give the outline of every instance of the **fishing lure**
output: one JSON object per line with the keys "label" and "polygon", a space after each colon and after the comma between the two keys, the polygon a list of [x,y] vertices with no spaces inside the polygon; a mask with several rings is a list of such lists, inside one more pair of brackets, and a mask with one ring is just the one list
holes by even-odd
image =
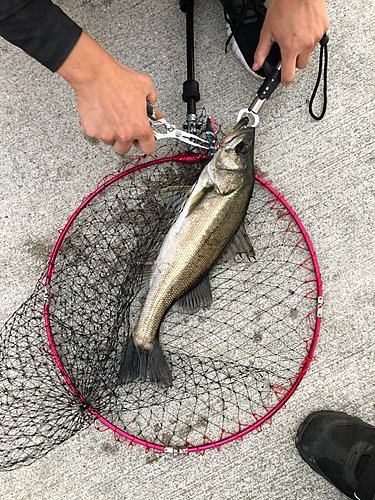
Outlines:
{"label": "fishing lure", "polygon": [[207,119],[205,131],[206,135],[206,138],[208,142],[209,152],[210,156],[214,156],[217,150],[218,146],[216,140],[216,134],[215,136],[216,128],[215,123],[213,118],[210,114]]}

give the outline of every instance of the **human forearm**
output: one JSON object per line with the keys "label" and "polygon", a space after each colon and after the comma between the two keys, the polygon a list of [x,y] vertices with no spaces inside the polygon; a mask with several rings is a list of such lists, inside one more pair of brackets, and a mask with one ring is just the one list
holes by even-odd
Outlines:
{"label": "human forearm", "polygon": [[83,129],[87,135],[101,140],[107,144],[113,144],[116,151],[120,154],[125,154],[133,144],[143,152],[151,154],[155,149],[155,140],[147,118],[146,100],[152,104],[156,101],[157,95],[151,80],[148,76],[125,67],[114,59],[56,6],[49,0],[0,0],[0,35],[21,48],[52,71],[55,71],[68,82],[76,93],[77,107]]}

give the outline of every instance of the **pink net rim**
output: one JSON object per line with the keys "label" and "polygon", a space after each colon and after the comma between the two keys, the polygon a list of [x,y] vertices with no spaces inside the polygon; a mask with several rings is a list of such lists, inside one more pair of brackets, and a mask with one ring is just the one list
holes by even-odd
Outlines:
{"label": "pink net rim", "polygon": [[[321,317],[317,316],[312,338],[305,341],[307,354],[300,367],[299,374],[294,380],[289,389],[275,385],[274,389],[279,403],[269,410],[263,417],[259,417],[254,424],[247,426],[242,430],[239,423],[239,432],[214,442],[206,438],[208,442],[199,446],[178,447],[184,455],[194,452],[204,453],[204,451],[213,448],[219,449],[223,445],[241,438],[253,430],[261,430],[262,424],[269,423],[272,417],[279,409],[284,408],[286,403],[295,391],[310,367],[311,362],[315,360],[314,353],[319,335]],[[141,164],[137,164],[117,175],[110,176],[108,180],[98,186],[96,190],[85,199],[69,219],[61,233],[52,252],[48,268],[43,284],[49,287],[54,271],[54,265],[56,258],[66,234],[76,218],[89,202],[106,188],[126,176],[141,169],[169,161],[182,162],[204,161],[210,158],[202,154],[181,153],[170,157],[154,159]],[[84,407],[100,422],[107,428],[103,430],[111,429],[116,437],[118,435],[130,441],[130,445],[135,443],[143,445],[147,452],[150,448],[155,452],[165,452],[166,447],[140,439],[127,433],[114,425],[89,406],[73,384],[60,359],[54,343],[49,316],[49,302],[44,305],[44,319],[48,338],[53,357],[67,385],[75,396],[79,399]],[[322,297],[322,281],[316,254],[310,239],[302,223],[292,208],[287,202],[271,185],[271,181],[265,181],[256,174],[256,180],[270,191],[275,198],[269,201],[281,202],[287,210],[282,216],[289,214],[299,227],[311,255],[303,264],[311,259],[314,267],[317,285],[316,289],[318,297]],[[323,306],[321,302],[311,313],[318,311]]]}

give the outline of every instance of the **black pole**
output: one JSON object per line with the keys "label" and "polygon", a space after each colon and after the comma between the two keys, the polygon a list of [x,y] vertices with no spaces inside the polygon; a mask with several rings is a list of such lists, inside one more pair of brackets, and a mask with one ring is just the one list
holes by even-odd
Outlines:
{"label": "black pole", "polygon": [[186,38],[187,60],[187,80],[191,81],[195,79],[194,54],[194,16],[193,12],[194,6],[194,0],[192,0],[187,7],[185,11],[186,17]]}
{"label": "black pole", "polygon": [[200,101],[199,85],[195,78],[194,55],[194,0],[180,0],[180,10],[186,14],[186,39],[187,61],[187,79],[183,85],[183,93],[182,98],[187,104],[187,129],[189,133],[196,134],[196,102]]}

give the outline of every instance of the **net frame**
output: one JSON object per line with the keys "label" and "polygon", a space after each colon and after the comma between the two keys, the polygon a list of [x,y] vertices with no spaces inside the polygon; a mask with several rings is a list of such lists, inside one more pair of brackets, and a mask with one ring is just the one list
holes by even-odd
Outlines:
{"label": "net frame", "polygon": [[[270,210],[283,210],[278,219],[290,215],[291,219],[285,232],[296,232],[290,229],[292,220],[296,223],[301,234],[301,240],[295,245],[309,253],[307,257],[300,265],[312,273],[314,277],[306,283],[315,283],[315,288],[305,295],[305,299],[315,299],[311,294],[316,293],[316,306],[307,315],[311,330],[313,334],[311,338],[305,340],[306,354],[300,365],[298,375],[289,378],[290,387],[286,388],[277,384],[272,384],[277,403],[272,408],[267,406],[265,415],[252,414],[255,421],[252,425],[244,425],[240,423],[238,432],[233,434],[223,430],[218,441],[214,441],[204,435],[203,445],[196,446],[186,443],[186,447],[178,446],[164,446],[144,440],[130,434],[114,425],[101,415],[89,405],[74,385],[63,365],[56,348],[52,331],[49,311],[51,295],[50,288],[52,277],[54,273],[54,265],[64,239],[70,228],[78,216],[93,199],[109,186],[128,175],[154,165],[172,161],[177,163],[207,161],[211,158],[203,154],[185,153],[178,153],[170,156],[144,161],[140,157],[136,164],[129,168],[117,175],[106,176],[94,192],[85,199],[69,219],[61,233],[52,252],[46,276],[41,281],[45,288],[45,303],[43,312],[46,331],[51,351],[51,356],[56,364],[63,378],[63,382],[69,389],[81,406],[82,411],[89,413],[95,418],[94,425],[98,431],[113,430],[116,441],[129,441],[129,445],[139,444],[144,446],[147,453],[150,449],[155,453],[171,452],[175,454],[181,453],[185,456],[195,451],[203,455],[206,450],[214,448],[219,450],[221,446],[235,440],[242,440],[243,436],[254,430],[259,431],[264,423],[271,423],[271,418],[279,409],[284,408],[286,403],[298,387],[310,367],[311,362],[315,360],[314,353],[319,335],[323,302],[322,295],[322,283],[317,258],[311,241],[302,223],[290,205],[271,185],[271,181],[265,181],[256,174],[256,180],[270,192],[269,206]],[[97,427],[96,421],[100,422],[105,428]],[[314,326],[311,318],[314,314],[315,318]],[[301,245],[302,241],[306,243],[307,248]]]}

